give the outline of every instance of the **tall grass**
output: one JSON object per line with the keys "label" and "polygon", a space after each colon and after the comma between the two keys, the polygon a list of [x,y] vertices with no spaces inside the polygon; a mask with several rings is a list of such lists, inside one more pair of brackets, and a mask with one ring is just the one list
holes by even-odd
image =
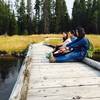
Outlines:
{"label": "tall grass", "polygon": [[[12,36],[0,36],[0,51],[3,52],[7,52],[8,54],[12,54],[14,52],[19,53],[17,52],[22,52],[24,50],[28,47],[30,43],[35,43],[43,41],[45,38],[61,38],[59,39],[52,40],[47,42],[50,44],[53,44],[54,45],[62,43],[61,37],[63,36],[60,34],[43,34],[41,35],[32,35],[20,36],[16,35]],[[86,35],[86,37],[88,37],[93,44],[95,48],[95,51],[100,51],[100,36],[98,35]]]}
{"label": "tall grass", "polygon": [[8,52],[6,53],[10,54],[14,52],[19,53],[17,52],[21,52],[27,48],[30,43],[34,43],[39,42],[43,40],[43,36],[39,37],[38,35],[22,36],[18,36],[16,35],[14,36],[0,36],[0,51],[3,52]]}
{"label": "tall grass", "polygon": [[100,52],[100,35],[86,35],[86,36],[92,43],[94,47],[95,51],[96,52]]}

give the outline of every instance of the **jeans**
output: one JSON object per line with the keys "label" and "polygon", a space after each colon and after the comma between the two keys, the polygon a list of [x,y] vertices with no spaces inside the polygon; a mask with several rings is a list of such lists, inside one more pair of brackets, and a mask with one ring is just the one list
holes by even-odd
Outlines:
{"label": "jeans", "polygon": [[75,61],[82,61],[84,58],[86,53],[84,52],[76,51],[78,52],[75,51],[73,51],[69,53],[64,55],[55,56],[56,62],[62,62]]}

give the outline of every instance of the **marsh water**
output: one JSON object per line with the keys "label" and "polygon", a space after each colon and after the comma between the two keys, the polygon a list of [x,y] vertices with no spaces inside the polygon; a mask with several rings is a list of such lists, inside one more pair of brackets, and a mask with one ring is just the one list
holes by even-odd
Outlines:
{"label": "marsh water", "polygon": [[23,59],[22,58],[8,57],[3,57],[5,58],[0,58],[0,100],[8,100],[13,88],[18,76],[19,71],[22,64]]}

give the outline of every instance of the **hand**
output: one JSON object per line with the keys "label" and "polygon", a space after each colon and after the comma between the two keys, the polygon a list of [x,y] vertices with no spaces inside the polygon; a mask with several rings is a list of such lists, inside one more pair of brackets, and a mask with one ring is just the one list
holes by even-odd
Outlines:
{"label": "hand", "polygon": [[60,50],[61,52],[65,52],[67,50],[65,48],[61,48]]}
{"label": "hand", "polygon": [[66,47],[66,50],[69,50],[69,47]]}

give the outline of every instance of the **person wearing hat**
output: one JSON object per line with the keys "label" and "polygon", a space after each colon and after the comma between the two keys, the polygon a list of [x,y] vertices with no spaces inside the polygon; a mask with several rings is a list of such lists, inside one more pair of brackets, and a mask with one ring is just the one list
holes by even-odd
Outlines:
{"label": "person wearing hat", "polygon": [[86,55],[87,53],[87,51],[89,47],[88,43],[88,39],[86,38],[85,37],[85,32],[84,28],[79,27],[76,29],[76,33],[77,39],[70,43],[66,45],[66,47],[62,49],[62,52],[65,52],[66,50],[69,52],[63,55],[58,55],[60,56],[56,55],[58,56],[53,56],[53,54],[51,54],[51,58],[49,59],[51,63],[52,62],[60,62],[75,61],[82,61]]}

